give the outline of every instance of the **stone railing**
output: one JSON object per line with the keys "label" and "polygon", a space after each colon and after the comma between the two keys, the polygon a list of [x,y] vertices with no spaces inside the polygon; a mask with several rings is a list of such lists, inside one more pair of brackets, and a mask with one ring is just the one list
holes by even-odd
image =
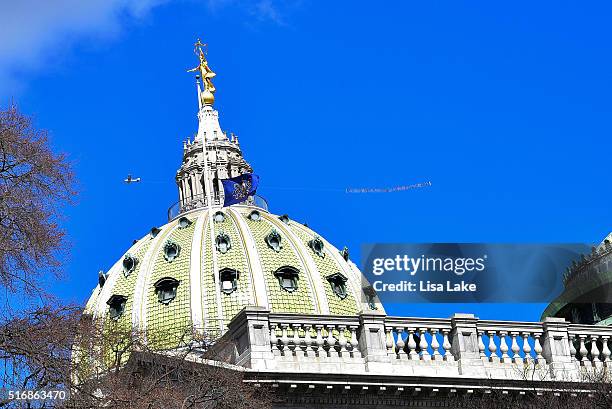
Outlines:
{"label": "stone railing", "polygon": [[317,373],[360,374],[395,374],[399,376],[466,377],[481,379],[546,380],[556,379],[566,381],[581,380],[586,370],[612,367],[610,345],[612,337],[612,328],[586,325],[574,325],[558,318],[549,318],[543,322],[523,322],[480,320],[470,314],[456,314],[450,319],[391,317],[375,312],[368,312],[355,316],[333,316],[271,313],[259,307],[247,307],[231,321],[226,338],[234,347],[232,363],[259,371]]}
{"label": "stone railing", "polygon": [[[203,194],[197,194],[176,202],[169,207],[167,213],[168,221],[172,221],[184,213],[200,208],[204,208],[208,206],[207,202],[208,198]],[[253,195],[239,205],[255,207],[268,211],[269,209],[268,204],[266,199],[258,195]],[[218,206],[223,205],[221,195],[215,195],[212,199],[213,205]]]}
{"label": "stone railing", "polygon": [[581,255],[580,260],[572,262],[572,266],[568,267],[564,275],[563,280],[566,287],[591,275],[595,275],[611,271],[612,265],[612,245],[608,239],[605,239],[603,244],[598,247],[592,247],[592,252],[589,254]]}

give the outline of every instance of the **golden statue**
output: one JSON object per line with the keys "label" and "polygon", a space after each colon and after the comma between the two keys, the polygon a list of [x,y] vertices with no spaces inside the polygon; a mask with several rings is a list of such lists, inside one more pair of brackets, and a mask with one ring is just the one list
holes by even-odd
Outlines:
{"label": "golden statue", "polygon": [[198,66],[187,71],[192,72],[199,71],[204,85],[204,89],[201,96],[202,103],[206,105],[211,105],[214,101],[214,93],[216,90],[212,82],[212,78],[216,76],[216,75],[208,65],[205,54],[202,48],[207,46],[201,42],[199,38],[194,45],[194,51],[199,58],[200,62]]}

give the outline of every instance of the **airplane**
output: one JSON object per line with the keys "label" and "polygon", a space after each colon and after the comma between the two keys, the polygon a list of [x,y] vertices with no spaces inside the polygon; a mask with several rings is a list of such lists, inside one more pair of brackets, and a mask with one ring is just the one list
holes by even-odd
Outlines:
{"label": "airplane", "polygon": [[136,183],[141,181],[141,177],[133,178],[131,174],[128,174],[126,179],[124,179],[124,182],[128,184],[132,183]]}

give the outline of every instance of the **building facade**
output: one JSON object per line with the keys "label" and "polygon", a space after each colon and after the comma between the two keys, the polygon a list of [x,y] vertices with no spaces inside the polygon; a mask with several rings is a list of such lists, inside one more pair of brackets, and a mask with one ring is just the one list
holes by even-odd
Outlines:
{"label": "building facade", "polygon": [[[254,171],[245,159],[237,137],[222,130],[214,103],[214,74],[198,41],[199,65],[191,71],[197,72],[198,134],[184,142],[182,163],[176,174],[179,201],[168,210],[168,223],[155,228],[134,243],[108,271],[99,275],[99,283],[86,305],[86,313],[105,325],[128,327],[148,335],[161,351],[181,347],[174,343],[188,327],[194,334],[205,333],[228,342],[214,344],[227,367],[245,372],[245,382],[269,386],[278,393],[279,406],[302,407],[350,405],[354,407],[415,406],[440,406],[442,402],[460,394],[487,393],[494,389],[520,394],[536,373],[541,393],[553,392],[557,381],[583,382],[584,371],[606,369],[610,364],[612,328],[572,323],[557,317],[563,309],[549,309],[543,322],[516,322],[483,320],[466,313],[443,319],[389,317],[356,265],[351,260],[347,248],[339,250],[312,229],[286,215],[270,214],[266,201],[254,194],[238,204],[225,207],[221,180]],[[607,243],[596,253],[609,255]],[[164,338],[152,336],[163,332]],[[193,361],[201,359],[196,352]]]}

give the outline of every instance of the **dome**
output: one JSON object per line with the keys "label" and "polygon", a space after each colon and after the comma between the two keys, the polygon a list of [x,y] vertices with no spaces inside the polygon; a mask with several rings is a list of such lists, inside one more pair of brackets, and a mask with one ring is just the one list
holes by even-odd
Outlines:
{"label": "dome", "polygon": [[[200,65],[190,71],[200,71],[196,78],[198,97],[198,133],[184,141],[182,162],[175,175],[179,201],[168,210],[168,223],[151,231],[132,245],[106,273],[100,272],[98,285],[87,303],[85,312],[98,321],[150,334],[154,332],[167,336],[184,334],[187,329],[216,334],[223,333],[232,319],[246,306],[258,306],[275,313],[290,313],[328,315],[356,315],[362,310],[382,308],[360,271],[349,259],[347,249],[340,251],[308,227],[289,218],[269,213],[267,203],[255,194],[259,178],[244,158],[236,135],[230,132],[230,137],[220,128],[217,110],[201,99],[215,90],[210,79],[214,76],[200,51]],[[226,183],[235,184],[234,190],[226,191]]]}
{"label": "dome", "polygon": [[132,245],[104,276],[87,304],[86,311],[96,319],[111,320],[131,326],[145,332],[152,328],[166,332],[182,332],[186,327],[201,328],[208,332],[224,332],[232,318],[245,306],[261,306],[273,312],[330,315],[354,315],[371,308],[362,289],[364,279],[356,265],[348,259],[348,253],[340,251],[308,227],[287,217],[274,215],[259,207],[239,205],[223,208],[201,208],[185,213],[159,228],[154,229]]}

